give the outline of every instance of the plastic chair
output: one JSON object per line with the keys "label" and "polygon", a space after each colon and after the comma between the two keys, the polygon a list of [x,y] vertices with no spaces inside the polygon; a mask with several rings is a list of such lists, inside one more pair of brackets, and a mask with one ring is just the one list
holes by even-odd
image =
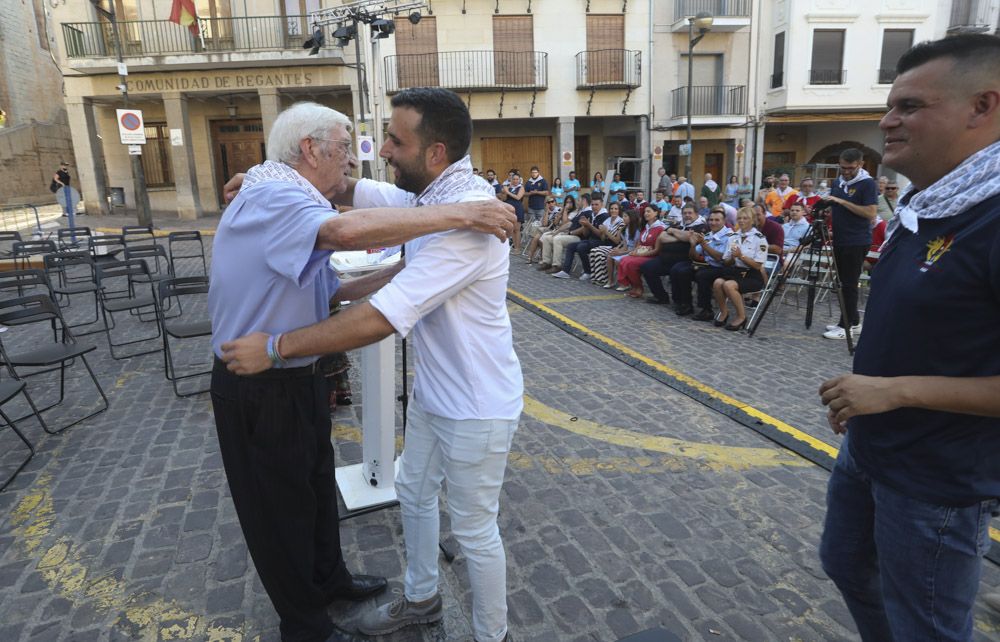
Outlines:
{"label": "plastic chair", "polygon": [[[203,275],[208,276],[207,265],[202,237],[200,231],[179,231],[168,234],[168,249],[173,273],[176,275],[182,273],[178,270],[177,259],[200,259],[202,266]],[[183,248],[186,248],[193,245],[193,243],[197,243],[197,254],[193,249],[182,249],[181,252],[192,252],[190,253],[177,253],[174,248],[175,245],[183,244]]]}
{"label": "plastic chair", "polygon": [[125,245],[123,237],[120,235],[111,234],[109,235],[94,236],[88,238],[88,250],[96,262],[109,261],[117,261],[117,255],[124,250]]}
{"label": "plastic chair", "polygon": [[[95,345],[78,343],[62,317],[58,307],[52,299],[45,295],[34,295],[0,302],[0,324],[17,328],[0,334],[0,358],[17,381],[56,370],[60,371],[59,396],[57,400],[39,410],[32,405],[32,410],[38,415],[63,403],[65,396],[66,370],[79,359],[89,374],[102,400],[102,405],[97,410],[57,428],[50,429],[44,422],[43,427],[49,434],[57,434],[108,409],[108,400],[85,355],[96,349]],[[40,341],[37,335],[26,332],[26,325],[55,322],[61,331],[61,337],[50,342]],[[13,344],[21,337],[25,337],[23,348]],[[43,368],[30,372],[24,372],[29,368]],[[29,414],[14,421],[26,418]]]}
{"label": "plastic chair", "polygon": [[30,269],[30,260],[32,256],[49,254],[57,251],[56,244],[50,240],[33,240],[31,241],[15,241],[12,245],[12,252],[11,256],[14,260],[17,269]]}
{"label": "plastic chair", "polygon": [[121,235],[125,245],[147,245],[155,243],[155,236],[153,230],[152,225],[146,226],[123,226],[121,229]]}
{"label": "plastic chair", "polygon": [[73,250],[78,249],[82,246],[87,246],[89,238],[93,237],[92,231],[89,227],[81,226],[71,228],[60,228],[57,232],[57,240],[60,250]]}
{"label": "plastic chair", "polygon": [[[73,295],[88,294],[93,298],[94,319],[70,324],[69,327],[74,328],[90,325],[99,321],[99,309],[94,261],[88,251],[79,250],[54,253],[44,257],[45,270],[53,297],[62,309],[70,307]],[[81,334],[81,336],[100,331],[99,329]]]}
{"label": "plastic chair", "polygon": [[208,277],[201,276],[166,279],[160,282],[158,290],[160,304],[158,308],[163,337],[164,370],[166,378],[172,382],[175,394],[179,397],[186,397],[209,391],[207,387],[184,393],[179,391],[178,381],[212,373],[212,364],[205,370],[179,375],[177,372],[170,346],[170,338],[180,340],[211,336],[212,332],[211,321],[206,318],[196,317],[189,313],[195,306],[189,304],[187,308],[189,312],[169,320],[162,312],[176,299],[178,308],[182,310],[181,299],[187,297],[206,296],[209,289]]}
{"label": "plastic chair", "polygon": [[154,313],[154,319],[158,318],[156,298],[146,261],[140,259],[134,259],[126,261],[116,261],[96,264],[96,280],[104,325],[102,329],[106,334],[112,358],[119,360],[157,352],[158,348],[125,355],[116,355],[114,349],[159,338],[161,334],[160,323],[156,323],[156,335],[116,343],[112,340],[111,331],[117,327],[114,317],[115,312],[128,312],[140,315],[145,311]]}
{"label": "plastic chair", "polygon": [[44,270],[36,268],[0,271],[0,293],[16,289],[18,297],[26,296],[27,293],[52,295],[49,282]]}
{"label": "plastic chair", "polygon": [[[124,255],[126,261],[137,259],[145,262],[149,271],[148,278],[137,274],[132,278],[137,283],[149,282],[155,285],[160,282],[174,277],[173,269],[165,249],[161,245],[153,244],[151,245],[126,245]],[[142,311],[136,313],[145,321],[154,320],[143,316]]]}
{"label": "plastic chair", "polygon": [[2,411],[2,407],[20,393],[24,395],[35,416],[43,427],[48,433],[48,428],[27,392],[25,381],[13,380],[0,382],[0,414],[5,426],[10,428],[29,449],[29,454],[7,478],[0,486],[0,491],[4,490],[24,468],[33,457],[35,453],[34,446],[18,428],[14,420]]}

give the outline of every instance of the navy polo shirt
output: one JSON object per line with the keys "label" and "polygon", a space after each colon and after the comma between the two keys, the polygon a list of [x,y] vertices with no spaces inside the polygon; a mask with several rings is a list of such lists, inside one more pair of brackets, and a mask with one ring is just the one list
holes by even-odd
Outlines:
{"label": "navy polo shirt", "polygon": [[[833,245],[838,247],[849,246],[871,246],[871,225],[870,221],[849,211],[846,207],[836,204],[832,208]],[[866,178],[846,187],[841,187],[839,179],[835,181],[830,194],[857,205],[876,205],[878,195],[877,186],[874,180],[870,178]]]}
{"label": "navy polo shirt", "polygon": [[526,192],[528,196],[528,209],[540,210],[545,208],[545,194],[535,194],[534,191],[544,192],[548,192],[549,188],[547,181],[541,176],[536,180],[529,178],[525,185]]}
{"label": "navy polo shirt", "polygon": [[[873,376],[924,376],[977,377],[1000,376],[1000,198],[996,196],[966,212],[950,218],[920,220],[916,235],[901,227],[895,231],[873,271],[865,322],[854,359],[854,373]],[[887,413],[855,417],[848,421],[849,449],[859,465],[868,475],[908,496],[938,505],[965,506],[1000,496],[1000,419],[903,407]]]}

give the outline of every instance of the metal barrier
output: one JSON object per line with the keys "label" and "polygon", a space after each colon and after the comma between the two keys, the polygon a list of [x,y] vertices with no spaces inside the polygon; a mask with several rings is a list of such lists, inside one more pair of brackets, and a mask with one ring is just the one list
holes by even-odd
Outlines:
{"label": "metal barrier", "polygon": [[31,229],[33,234],[41,235],[43,234],[37,208],[33,205],[29,204],[23,204],[0,208],[0,230],[5,231],[22,231]]}

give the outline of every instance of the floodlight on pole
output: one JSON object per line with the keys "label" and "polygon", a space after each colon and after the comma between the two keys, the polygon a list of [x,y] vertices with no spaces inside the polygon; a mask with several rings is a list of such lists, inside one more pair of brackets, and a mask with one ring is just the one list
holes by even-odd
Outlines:
{"label": "floodlight on pole", "polygon": [[419,11],[415,11],[410,13],[408,17],[409,22],[414,25],[418,24],[422,18],[422,16]]}
{"label": "floodlight on pole", "polygon": [[371,21],[370,25],[372,38],[377,39],[384,39],[389,37],[395,30],[395,25],[393,21],[382,18]]}
{"label": "floodlight on pole", "polygon": [[[691,160],[693,155],[692,140],[692,123],[693,57],[693,50],[711,28],[714,18],[710,12],[700,12],[696,15],[687,18],[689,27],[688,72],[686,98],[687,111],[686,118],[686,138],[685,175],[689,183],[694,183],[691,174]],[[699,35],[695,36],[693,31],[697,28]]]}

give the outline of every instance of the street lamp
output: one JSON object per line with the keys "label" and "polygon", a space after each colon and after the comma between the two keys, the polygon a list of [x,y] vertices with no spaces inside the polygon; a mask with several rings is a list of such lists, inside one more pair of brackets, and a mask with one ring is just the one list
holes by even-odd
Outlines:
{"label": "street lamp", "polygon": [[[688,73],[686,99],[687,106],[686,141],[687,153],[685,163],[685,174],[688,182],[693,184],[693,179],[691,175],[692,141],[692,127],[691,123],[692,111],[692,99],[693,49],[702,39],[710,29],[713,23],[713,15],[708,12],[700,12],[696,15],[687,18],[689,28]],[[698,36],[693,35],[696,28],[698,32]]]}

